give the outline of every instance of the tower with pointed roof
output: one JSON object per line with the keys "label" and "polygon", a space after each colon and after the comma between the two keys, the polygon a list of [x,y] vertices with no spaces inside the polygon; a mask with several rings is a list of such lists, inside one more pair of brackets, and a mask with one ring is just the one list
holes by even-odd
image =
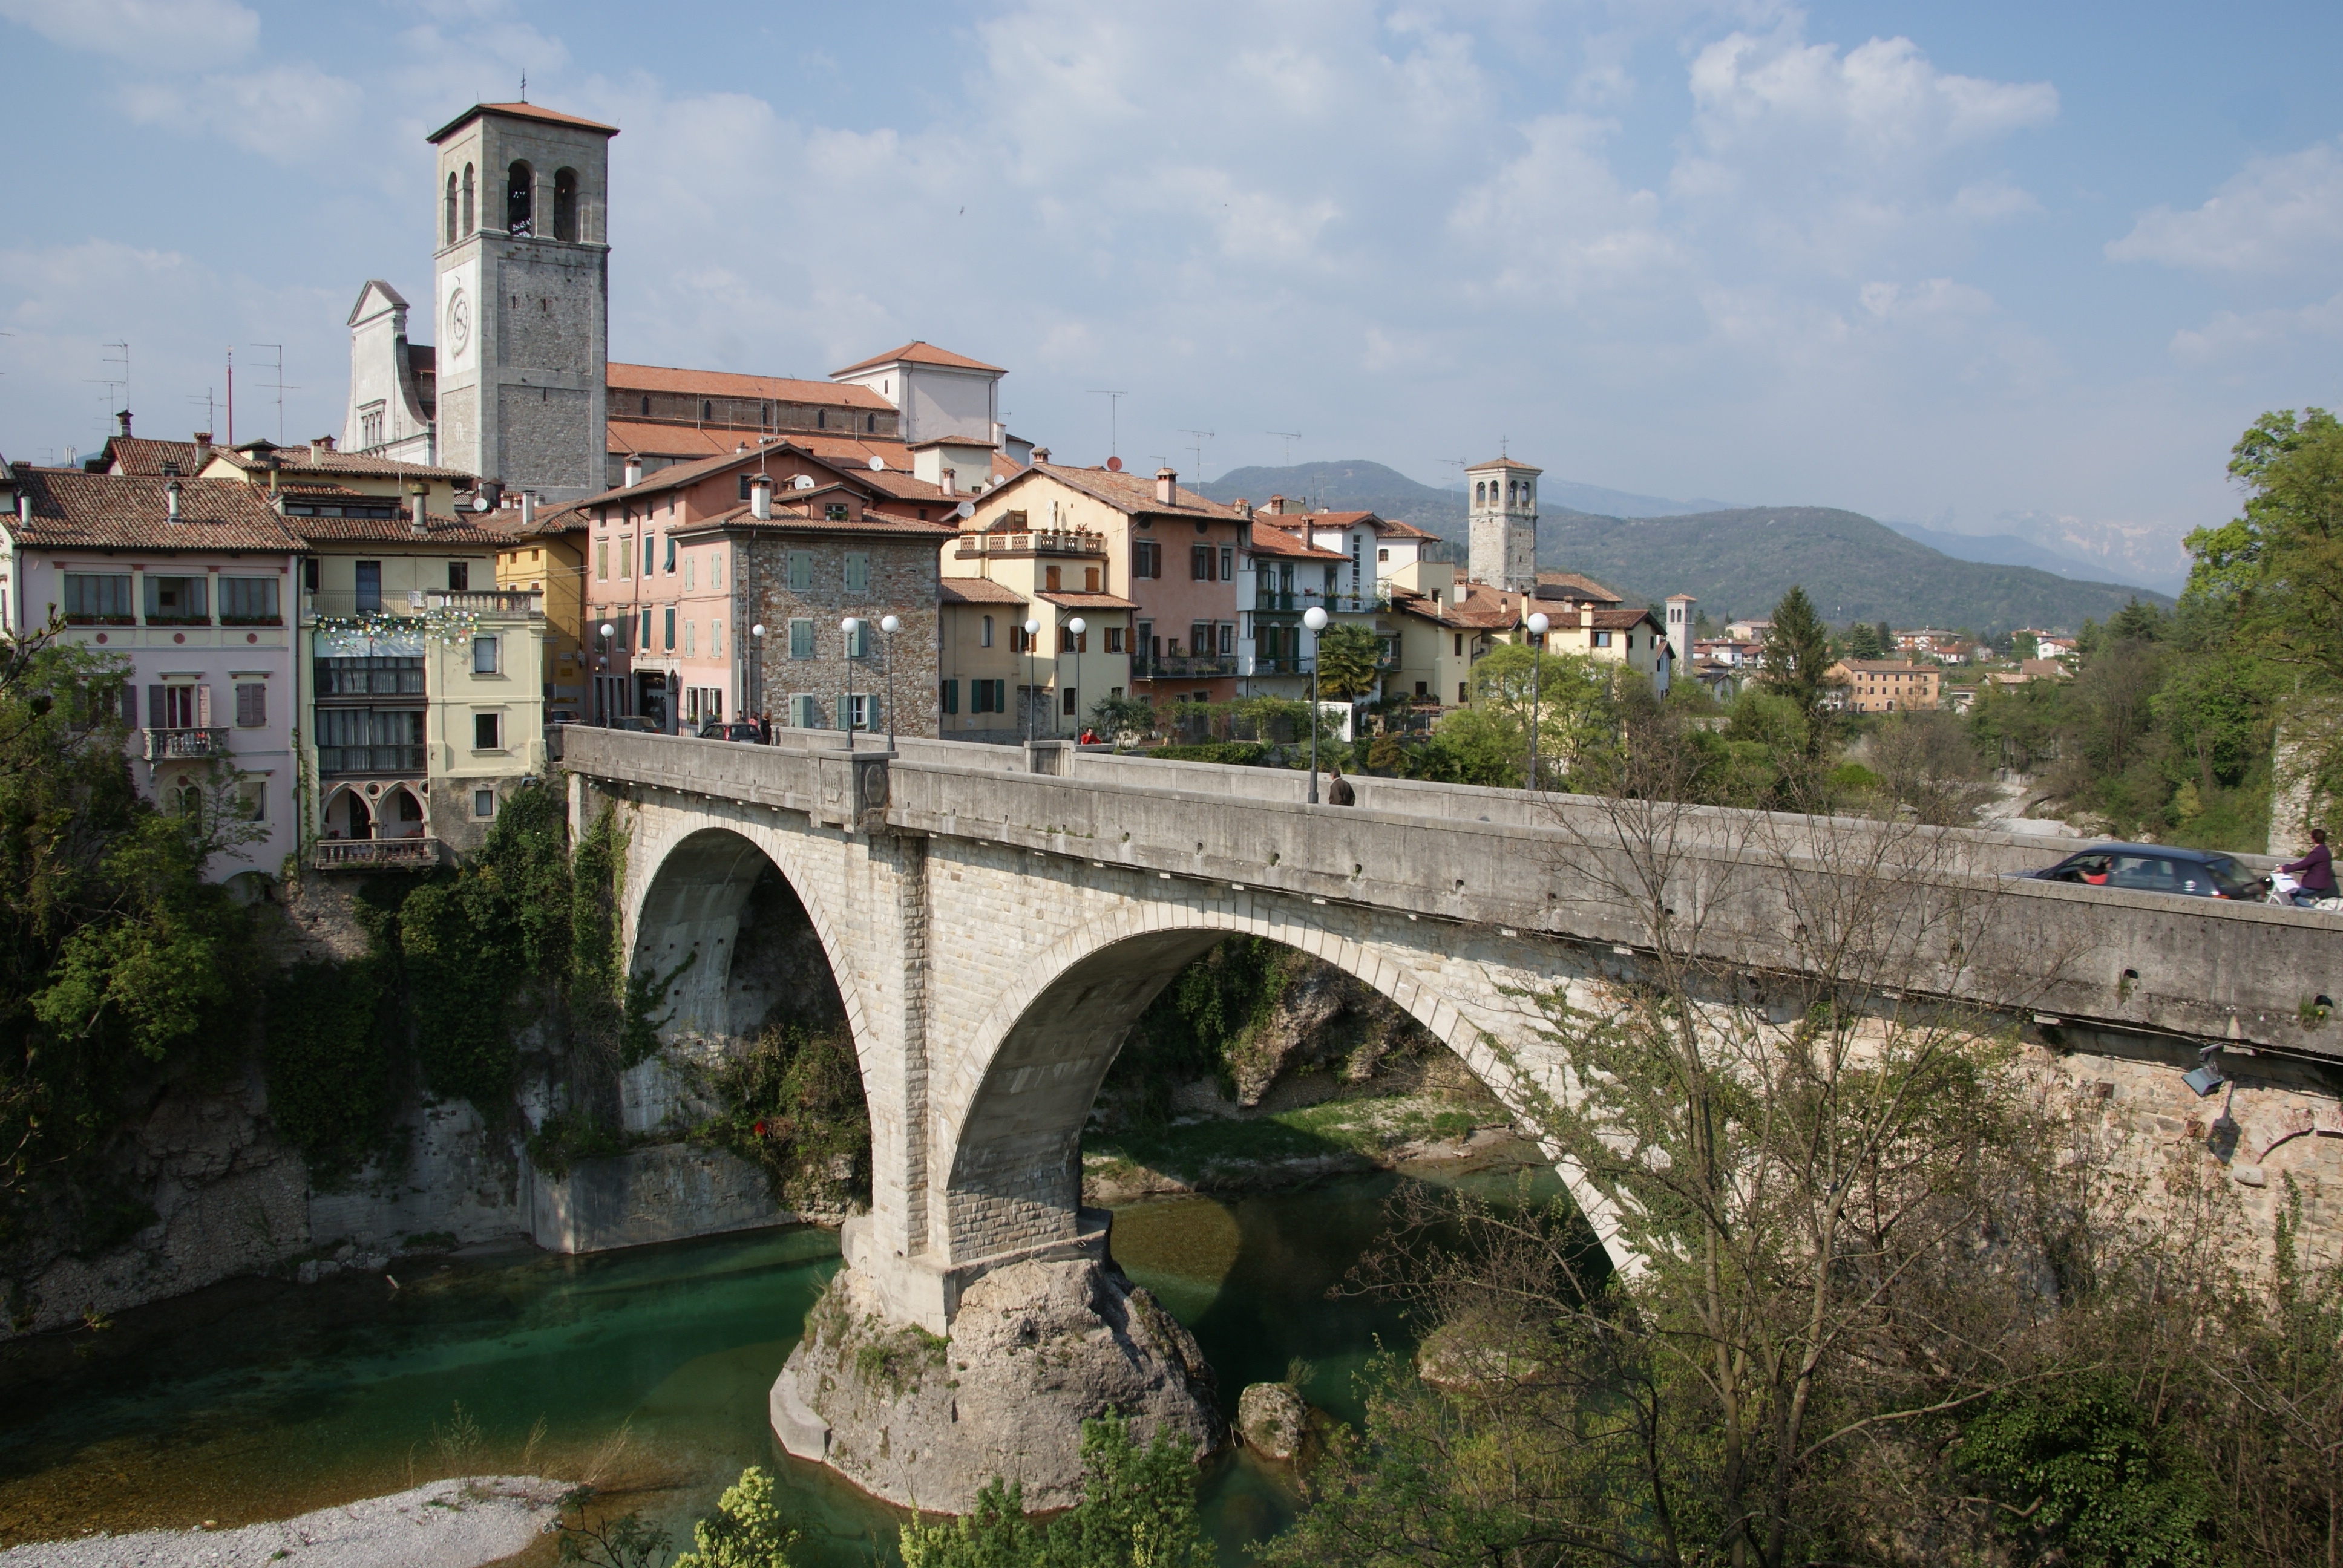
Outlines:
{"label": "tower with pointed roof", "polygon": [[1536,481],[1543,469],[1503,457],[1465,468],[1468,486],[1468,578],[1496,588],[1526,593],[1535,589]]}
{"label": "tower with pointed roof", "polygon": [[608,286],[608,142],[616,128],[525,103],[476,105],[427,137],[438,151],[434,214],[437,461],[555,502],[581,498],[604,488]]}

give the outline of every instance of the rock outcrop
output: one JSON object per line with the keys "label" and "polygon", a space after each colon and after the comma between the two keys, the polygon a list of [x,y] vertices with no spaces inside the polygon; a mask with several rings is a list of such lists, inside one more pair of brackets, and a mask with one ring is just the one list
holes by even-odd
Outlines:
{"label": "rock outcrop", "polygon": [[1302,1452],[1309,1434],[1309,1406],[1294,1388],[1285,1383],[1254,1383],[1244,1388],[1239,1400],[1238,1429],[1246,1445],[1267,1458],[1287,1462]]}
{"label": "rock outcrop", "polygon": [[965,1290],[949,1340],[886,1319],[875,1292],[851,1267],[840,1272],[808,1317],[807,1332],[772,1388],[770,1409],[774,1431],[793,1455],[823,1460],[858,1485],[890,1502],[931,1511],[963,1513],[994,1476],[1021,1483],[1028,1509],[1063,1509],[1080,1501],[1081,1422],[1115,1411],[1131,1419],[1132,1441],[1144,1445],[1168,1429],[1202,1458],[1225,1440],[1210,1372],[1192,1335],[1111,1261],[1021,1261],[989,1273]]}

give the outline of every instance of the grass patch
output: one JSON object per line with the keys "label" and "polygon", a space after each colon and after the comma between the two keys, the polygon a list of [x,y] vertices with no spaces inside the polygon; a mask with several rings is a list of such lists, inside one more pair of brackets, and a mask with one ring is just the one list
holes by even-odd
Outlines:
{"label": "grass patch", "polygon": [[1128,1177],[1142,1167],[1188,1181],[1233,1167],[1278,1164],[1345,1155],[1373,1163],[1396,1146],[1432,1138],[1466,1137],[1482,1121],[1474,1112],[1412,1095],[1343,1099],[1259,1117],[1207,1119],[1086,1134],[1083,1153],[1085,1175],[1105,1180]]}

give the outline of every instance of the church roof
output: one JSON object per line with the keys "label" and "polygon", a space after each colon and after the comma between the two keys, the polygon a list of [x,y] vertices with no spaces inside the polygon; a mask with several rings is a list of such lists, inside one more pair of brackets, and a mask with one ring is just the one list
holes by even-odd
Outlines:
{"label": "church roof", "polygon": [[595,131],[610,136],[619,133],[617,127],[523,102],[516,103],[480,103],[475,105],[427,136],[427,142],[436,145],[472,120],[485,114],[494,114]]}
{"label": "church roof", "polygon": [[1003,374],[1007,373],[1004,368],[939,348],[921,340],[913,340],[895,350],[879,355],[832,372],[833,377],[848,375],[899,362],[970,369]]}
{"label": "church roof", "polygon": [[682,393],[714,397],[746,397],[891,411],[895,406],[866,387],[843,386],[830,382],[616,362],[606,365],[605,384],[613,390]]}
{"label": "church roof", "polygon": [[1542,468],[1501,455],[1500,457],[1469,465],[1463,471],[1469,473],[1494,469],[1503,469],[1533,474],[1542,474]]}
{"label": "church roof", "polygon": [[1623,602],[1623,597],[1592,578],[1580,574],[1558,571],[1543,571],[1536,574],[1537,598],[1544,599],[1569,599],[1615,606]]}

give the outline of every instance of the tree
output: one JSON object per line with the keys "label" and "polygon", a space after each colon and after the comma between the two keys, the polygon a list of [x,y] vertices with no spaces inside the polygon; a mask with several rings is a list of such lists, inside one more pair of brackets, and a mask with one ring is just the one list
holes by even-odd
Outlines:
{"label": "tree", "polygon": [[2247,490],[2242,516],[2217,528],[2196,530],[2185,540],[2195,559],[2187,593],[2235,602],[2241,631],[2268,658],[2316,676],[2323,686],[2343,683],[2343,425],[2325,409],[2311,407],[2299,418],[2290,410],[2265,414],[2238,439],[2228,470]]}
{"label": "tree", "polygon": [[1865,623],[1857,623],[1849,628],[1845,643],[1846,658],[1860,659],[1876,659],[1885,657],[1888,645],[1882,638],[1877,628]]}
{"label": "tree", "polygon": [[[1587,749],[1604,744],[1611,729],[1624,667],[1584,655],[1551,654],[1524,644],[1501,644],[1473,666],[1473,711],[1483,715],[1498,744],[1511,744],[1525,780],[1529,736],[1534,720],[1542,770],[1549,778],[1565,772]],[[1626,671],[1624,678],[1641,681],[1642,678]]]}
{"label": "tree", "polygon": [[774,1480],[761,1467],[749,1466],[721,1496],[716,1513],[696,1522],[692,1549],[678,1554],[669,1568],[790,1568],[787,1551],[797,1541],[797,1533],[786,1528],[774,1501]]}
{"label": "tree", "polygon": [[1374,689],[1383,646],[1371,628],[1353,623],[1336,623],[1317,633],[1316,654],[1319,689],[1322,695],[1338,699],[1356,699]]}
{"label": "tree", "polygon": [[901,1528],[900,1547],[905,1568],[1202,1568],[1213,1556],[1196,1520],[1194,1461],[1185,1446],[1162,1430],[1143,1451],[1131,1442],[1127,1421],[1116,1414],[1083,1422],[1081,1452],[1084,1473],[1083,1501],[1042,1529],[1023,1513],[1021,1487],[995,1480],[981,1491],[975,1511],[956,1520],[913,1521]]}
{"label": "tree", "polygon": [[1802,587],[1794,586],[1776,606],[1761,650],[1761,681],[1795,704],[1806,727],[1805,759],[1810,765],[1822,759],[1834,731],[1827,706],[1836,689],[1827,674],[1832,663],[1828,633]]}
{"label": "tree", "polygon": [[1890,715],[1871,738],[1874,764],[1888,799],[1897,807],[1909,809],[1920,823],[1940,826],[1973,825],[1976,809],[1993,795],[1966,726],[1948,712],[1910,711]]}

